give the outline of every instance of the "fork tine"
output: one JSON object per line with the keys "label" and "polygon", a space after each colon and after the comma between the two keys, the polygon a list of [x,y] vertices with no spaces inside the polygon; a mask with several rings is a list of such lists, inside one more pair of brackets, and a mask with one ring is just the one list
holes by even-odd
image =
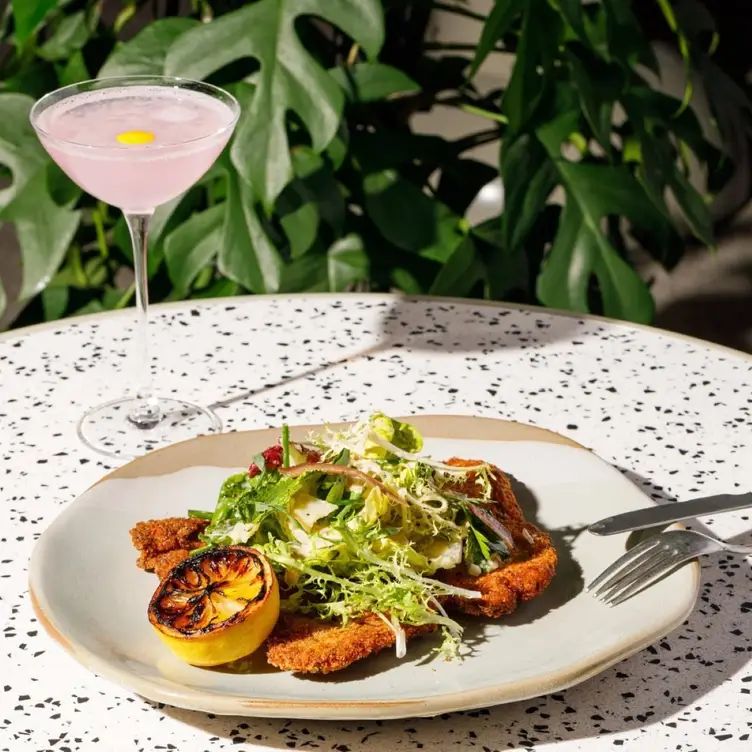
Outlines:
{"label": "fork tine", "polygon": [[599,590],[602,585],[624,567],[646,552],[658,545],[654,538],[642,542],[627,552],[608,567],[605,570],[586,586],[586,590],[592,592]]}
{"label": "fork tine", "polygon": [[651,566],[656,558],[661,556],[662,549],[656,545],[643,553],[603,583],[593,594],[598,598],[604,601],[621,588],[624,582],[631,582],[632,577],[638,572],[643,570],[647,566]]}
{"label": "fork tine", "polygon": [[607,603],[611,606],[617,606],[648,587],[679,566],[696,557],[676,553],[666,561],[659,567],[655,567],[653,571],[644,573],[644,577],[631,585]]}
{"label": "fork tine", "polygon": [[674,559],[677,555],[674,551],[662,549],[645,558],[642,563],[616,582],[612,584],[608,591],[600,594],[600,599],[607,603],[609,603],[620,597],[623,592],[642,582],[656,572],[662,571],[665,566]]}

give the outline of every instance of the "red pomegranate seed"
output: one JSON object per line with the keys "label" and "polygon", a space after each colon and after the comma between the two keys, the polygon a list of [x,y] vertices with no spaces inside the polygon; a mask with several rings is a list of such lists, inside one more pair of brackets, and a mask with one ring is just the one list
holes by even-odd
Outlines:
{"label": "red pomegranate seed", "polygon": [[267,465],[272,468],[278,468],[282,465],[283,459],[283,450],[281,445],[276,445],[265,450],[262,454]]}
{"label": "red pomegranate seed", "polygon": [[[262,452],[266,467],[272,469],[277,469],[282,465],[283,459],[283,450],[280,444],[268,448]],[[260,474],[261,470],[255,463],[252,463],[249,468],[248,473],[249,478],[252,478]]]}

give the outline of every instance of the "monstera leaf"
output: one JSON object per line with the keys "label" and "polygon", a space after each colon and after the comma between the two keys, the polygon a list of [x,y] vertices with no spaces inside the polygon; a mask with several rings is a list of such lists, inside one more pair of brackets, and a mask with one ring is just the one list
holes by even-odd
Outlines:
{"label": "monstera leaf", "polygon": [[367,280],[369,271],[369,262],[363,246],[362,240],[355,234],[351,234],[340,239],[331,246],[327,254],[327,266],[329,286],[329,290],[333,292],[343,291],[359,282]]}
{"label": "monstera leaf", "polygon": [[541,301],[548,306],[584,312],[590,311],[589,295],[593,276],[598,281],[604,312],[608,316],[640,322],[649,322],[653,314],[653,300],[649,290],[636,272],[610,242],[603,229],[604,219],[610,216],[625,216],[639,226],[654,232],[660,232],[665,225],[666,219],[651,202],[638,182],[625,167],[568,161],[561,154],[562,143],[578,128],[580,113],[576,110],[561,116],[538,131],[537,136],[545,149],[558,181],[565,191],[565,204],[556,236],[538,280],[537,293]]}
{"label": "monstera leaf", "polygon": [[91,35],[85,12],[80,11],[69,16],[64,17],[55,32],[38,50],[38,56],[46,60],[65,60],[84,47]]}
{"label": "monstera leaf", "polygon": [[278,250],[267,235],[257,211],[250,187],[237,172],[228,171],[228,194],[219,255],[219,269],[228,277],[255,293],[278,293],[281,285],[283,262]]}
{"label": "monstera leaf", "polygon": [[168,49],[177,38],[190,29],[198,25],[198,21],[192,19],[179,17],[170,17],[152,22],[130,40],[117,46],[99,71],[99,77],[106,77],[130,75],[157,75],[162,74]]}
{"label": "monstera leaf", "polygon": [[295,112],[308,130],[314,150],[320,152],[333,140],[339,126],[344,100],[343,89],[305,48],[299,38],[296,28],[301,16],[316,16],[332,24],[354,39],[370,57],[375,57],[380,50],[384,34],[382,9],[378,0],[261,0],[195,28],[177,38],[168,53],[165,66],[166,74],[202,79],[232,62],[247,57],[257,59],[261,70],[253,77],[257,87],[249,108],[239,124],[231,153],[233,165],[267,207],[271,207],[293,174],[286,131],[287,112]]}
{"label": "monstera leaf", "polygon": [[65,205],[58,205],[50,193],[51,163],[41,146],[29,122],[29,113],[34,100],[22,94],[2,94],[0,98],[0,110],[4,114],[0,121],[0,163],[10,170],[13,180],[10,186],[0,191],[0,220],[14,223],[20,244],[23,264],[21,298],[27,298],[40,291],[52,277],[63,259],[79,223],[79,213],[70,210],[70,205],[75,199],[75,193]]}
{"label": "monstera leaf", "polygon": [[394,67],[378,63],[361,63],[350,66],[333,68],[330,73],[342,88],[348,101],[364,103],[371,102],[420,91],[420,86],[402,71]]}
{"label": "monstera leaf", "polygon": [[444,263],[450,258],[463,238],[463,220],[442,203],[431,198],[416,185],[400,177],[394,169],[368,174],[364,180],[365,205],[370,218],[378,228],[386,240],[403,250],[419,254],[425,258]]}
{"label": "monstera leaf", "polygon": [[469,73],[469,79],[475,75],[497,44],[498,40],[502,39],[524,7],[524,0],[496,0],[483,26],[481,35]]}
{"label": "monstera leaf", "polygon": [[29,121],[29,114],[34,101],[26,95],[12,93],[0,94],[0,105],[3,115],[0,119],[0,163],[9,169],[13,178],[10,186],[0,190],[0,212],[10,203],[39,170],[43,168],[48,159]]}
{"label": "monstera leaf", "polygon": [[12,5],[16,40],[19,44],[25,42],[31,35],[51,10],[53,10],[58,4],[58,0],[16,0]]}
{"label": "monstera leaf", "polygon": [[199,213],[194,214],[167,237],[164,246],[164,254],[169,276],[179,294],[184,296],[195,278],[217,255],[222,238],[222,226],[224,219],[224,205],[217,205]]}
{"label": "monstera leaf", "polygon": [[280,222],[290,243],[292,257],[297,258],[310,250],[314,245],[319,235],[320,221],[327,222],[339,235],[343,229],[345,218],[345,205],[344,198],[336,181],[322,157],[306,147],[296,147],[292,153],[295,178],[282,193],[277,203],[276,209],[280,216]]}

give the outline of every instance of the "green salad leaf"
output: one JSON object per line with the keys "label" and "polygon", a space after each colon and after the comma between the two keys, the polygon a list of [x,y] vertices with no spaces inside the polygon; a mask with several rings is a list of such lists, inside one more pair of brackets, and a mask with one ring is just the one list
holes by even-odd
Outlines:
{"label": "green salad leaf", "polygon": [[[329,431],[310,438],[307,445],[291,444],[288,427],[282,429],[280,468],[261,455],[252,459],[258,470],[231,475],[222,485],[214,512],[202,538],[206,546],[253,545],[270,560],[283,586],[283,610],[346,621],[371,613],[379,615],[397,634],[398,655],[404,647],[403,625],[439,625],[444,635],[439,652],[447,658],[458,654],[462,627],[446,614],[440,602],[450,596],[480,598],[479,592],[450,585],[435,577],[438,572],[464,566],[472,575],[495,569],[509,553],[510,536],[493,510],[490,466],[454,467],[417,454],[423,447],[423,438],[414,426],[377,413],[343,431]],[[318,455],[323,470],[316,470],[310,455]],[[288,469],[290,465],[311,464],[297,473]],[[206,513],[193,511],[191,515],[206,518]]]}

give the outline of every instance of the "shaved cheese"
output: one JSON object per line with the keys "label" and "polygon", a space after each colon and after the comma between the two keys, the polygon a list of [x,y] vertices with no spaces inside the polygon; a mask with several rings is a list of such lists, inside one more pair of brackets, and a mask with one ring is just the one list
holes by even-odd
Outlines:
{"label": "shaved cheese", "polygon": [[249,542],[256,532],[258,527],[255,523],[250,523],[236,522],[227,535],[233,545],[244,545]]}
{"label": "shaved cheese", "polygon": [[338,508],[335,504],[317,498],[309,494],[299,493],[294,497],[293,504],[290,510],[291,515],[305,530],[310,532],[313,528],[316,522],[326,517]]}
{"label": "shaved cheese", "polygon": [[451,542],[439,539],[432,542],[425,550],[425,555],[428,560],[434,569],[452,569],[462,561],[463,553],[463,542],[461,539]]}
{"label": "shaved cheese", "polygon": [[293,546],[294,551],[300,556],[304,558],[310,557],[315,548],[312,539],[305,530],[293,523],[294,524],[289,525],[289,531],[295,542]]}

